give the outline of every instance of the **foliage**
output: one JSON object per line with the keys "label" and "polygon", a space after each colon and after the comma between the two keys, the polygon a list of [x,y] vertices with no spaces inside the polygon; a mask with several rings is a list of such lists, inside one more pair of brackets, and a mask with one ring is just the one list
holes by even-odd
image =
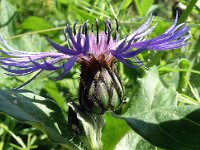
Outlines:
{"label": "foliage", "polygon": [[[182,12],[179,22],[183,22],[187,20],[188,24],[192,26],[190,33],[191,37],[189,46],[174,51],[162,52],[144,52],[138,56],[140,60],[143,60],[148,69],[143,68],[129,69],[118,63],[119,72],[125,87],[126,95],[126,101],[121,110],[114,113],[107,112],[104,117],[105,121],[102,131],[102,139],[103,149],[152,150],[160,149],[181,150],[195,150],[200,148],[200,117],[199,107],[200,99],[200,82],[199,78],[200,74],[200,61],[199,57],[200,45],[200,36],[199,32],[200,22],[200,3],[195,0],[188,1],[184,0],[178,0],[187,7]],[[102,20],[107,18],[114,22],[114,18],[118,18],[120,25],[120,35],[123,36],[133,32],[138,26],[142,24],[149,14],[153,12],[155,16],[153,23],[158,22],[158,26],[151,36],[155,36],[163,32],[172,22],[173,18],[171,9],[174,3],[173,1],[141,0],[126,0],[120,1],[98,0],[94,1],[88,0],[81,1],[77,0],[72,1],[60,0],[49,0],[39,1],[27,0],[26,3],[22,0],[0,0],[0,34],[7,39],[9,44],[18,49],[29,51],[49,51],[51,48],[45,39],[45,35],[49,37],[54,41],[60,42],[65,40],[62,31],[67,22],[71,24],[76,20],[81,24],[87,19],[93,22],[95,18]],[[82,138],[78,138],[69,130],[67,117],[68,111],[67,103],[77,98],[80,72],[77,65],[61,81],[54,81],[60,72],[44,72],[31,83],[24,87],[22,91],[17,92],[10,89],[14,89],[32,77],[30,76],[20,77],[7,77],[1,68],[0,73],[2,78],[0,81],[0,120],[0,149],[12,150],[17,149],[85,149],[84,143],[86,139]],[[86,124],[88,132],[90,132],[90,124],[93,120],[90,115],[81,116],[81,112],[78,119],[89,118]],[[0,44],[0,49],[4,48]]]}

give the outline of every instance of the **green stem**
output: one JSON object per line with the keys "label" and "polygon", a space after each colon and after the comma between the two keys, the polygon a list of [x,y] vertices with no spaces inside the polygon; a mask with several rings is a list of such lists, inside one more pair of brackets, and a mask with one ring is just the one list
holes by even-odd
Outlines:
{"label": "green stem", "polygon": [[177,69],[165,67],[162,67],[157,69],[159,70],[157,71],[162,72],[188,72],[198,74],[200,74],[200,71],[189,69],[181,69],[175,68]]}
{"label": "green stem", "polygon": [[85,145],[86,145],[88,150],[102,150],[102,146],[101,137],[102,136],[101,132],[104,125],[104,120],[102,115],[98,114],[92,114],[87,112],[82,109],[80,109],[80,106],[75,103],[72,102],[67,104],[72,108],[75,113],[76,111],[77,117],[82,124],[84,131],[85,135],[82,137],[84,140]]}
{"label": "green stem", "polygon": [[178,21],[178,24],[185,22],[187,18],[192,10],[192,9],[195,5],[197,1],[198,0],[191,0],[186,9],[180,17]]}
{"label": "green stem", "polygon": [[102,116],[99,116],[91,114],[91,116],[94,120],[93,121],[93,128],[91,128],[88,130],[87,126],[84,126],[88,142],[87,141],[89,149],[94,150],[102,150],[102,144],[101,140],[102,132],[101,134],[102,128],[104,123],[103,123],[104,121]]}

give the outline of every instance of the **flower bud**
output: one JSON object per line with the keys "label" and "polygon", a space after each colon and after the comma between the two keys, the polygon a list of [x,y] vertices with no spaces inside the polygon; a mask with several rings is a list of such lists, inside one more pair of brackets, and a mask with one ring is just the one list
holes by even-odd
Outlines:
{"label": "flower bud", "polygon": [[86,110],[92,113],[101,114],[103,114],[105,111],[110,110],[114,111],[118,109],[121,105],[124,97],[124,91],[119,77],[114,67],[114,63],[110,63],[113,65],[111,66],[107,65],[109,64],[103,63],[101,60],[100,62],[95,59],[91,59],[88,63],[85,61],[81,63],[82,70],[81,74],[79,99],[81,107]]}

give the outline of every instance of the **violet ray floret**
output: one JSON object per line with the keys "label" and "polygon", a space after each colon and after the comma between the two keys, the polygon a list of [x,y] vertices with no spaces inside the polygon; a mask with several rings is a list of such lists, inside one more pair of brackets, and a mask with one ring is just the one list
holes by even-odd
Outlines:
{"label": "violet ray floret", "polygon": [[4,61],[0,61],[0,64],[14,67],[21,68],[28,68],[32,67],[32,65],[28,65],[23,63],[9,62]]}
{"label": "violet ray floret", "polygon": [[[119,23],[116,18],[115,21],[114,37],[112,37],[113,28],[114,28],[110,21],[111,20],[106,19],[104,23],[105,31],[99,31],[99,23],[97,18],[91,26],[91,33],[89,33],[89,25],[90,25],[88,20],[82,25],[80,25],[77,33],[77,22],[75,22],[72,29],[68,23],[64,30],[64,35],[69,46],[62,46],[54,42],[47,38],[47,40],[52,47],[58,51],[56,52],[26,52],[12,48],[1,36],[0,39],[0,44],[9,51],[0,50],[1,55],[0,59],[0,63],[1,67],[7,72],[7,74],[12,76],[25,75],[30,74],[36,72],[35,76],[34,76],[27,82],[20,86],[20,88],[29,83],[34,79],[44,70],[51,71],[55,71],[61,69],[63,70],[58,79],[62,78],[69,72],[76,62],[82,64],[83,62],[88,64],[93,63],[94,60],[100,64],[106,65],[110,66],[110,63],[114,63],[113,60],[117,60],[129,67],[134,68],[138,67],[143,65],[141,61],[136,56],[144,51],[149,50],[161,51],[168,50],[172,50],[189,44],[188,40],[190,37],[188,33],[191,28],[186,26],[187,23],[177,24],[178,19],[178,15],[177,13],[173,24],[163,33],[156,37],[149,39],[147,37],[154,29],[158,24],[151,26],[152,20],[153,19],[152,15],[134,32],[123,39],[118,40]],[[94,25],[96,25],[96,35],[95,32]]]}
{"label": "violet ray floret", "polygon": [[26,82],[19,86],[20,87],[14,88],[17,90],[23,87],[32,81],[41,73],[42,73],[43,70],[38,71],[33,77],[32,77]]}

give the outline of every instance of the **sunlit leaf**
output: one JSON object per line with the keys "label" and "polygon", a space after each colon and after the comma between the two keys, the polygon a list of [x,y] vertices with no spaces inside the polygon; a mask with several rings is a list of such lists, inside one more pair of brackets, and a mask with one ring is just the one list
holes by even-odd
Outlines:
{"label": "sunlit leaf", "polygon": [[6,113],[7,114],[13,117],[19,121],[24,123],[28,123],[34,126],[35,126],[47,134],[49,140],[55,143],[65,144],[68,147],[72,149],[77,149],[77,145],[76,147],[71,140],[73,136],[68,127],[67,123],[63,114],[60,108],[51,100],[45,99],[42,97],[35,95],[31,93],[25,93],[21,94],[20,92],[16,92],[0,90],[0,112]]}
{"label": "sunlit leaf", "polygon": [[174,150],[188,150],[199,149],[200,147],[200,110],[199,106],[180,106],[178,107],[171,107],[159,109],[155,109],[149,112],[141,114],[136,117],[132,118],[123,118],[132,128],[135,131],[139,134],[144,138],[154,145],[167,149]]}
{"label": "sunlit leaf", "polygon": [[130,127],[123,121],[119,119],[112,117],[108,112],[105,116],[105,121],[106,119],[105,125],[103,129],[102,134],[103,149],[107,149],[111,150],[115,148],[116,144],[121,140],[124,135],[125,137],[125,133],[126,135],[129,130],[130,132]]}
{"label": "sunlit leaf", "polygon": [[34,31],[44,29],[52,28],[53,26],[44,19],[39,17],[33,16],[31,16],[29,17],[23,21],[22,25],[21,23],[21,28],[28,30],[32,30]]}
{"label": "sunlit leaf", "polygon": [[[187,106],[177,106],[177,94],[176,90],[173,85],[168,85],[163,81],[159,80],[159,77],[157,73],[156,68],[152,68],[148,71],[146,71],[145,76],[139,80],[139,89],[137,94],[131,100],[130,106],[126,112],[122,117],[118,117],[125,120],[129,125],[132,129],[152,144],[159,147],[166,149],[182,150],[183,149],[196,149],[200,148],[200,123],[199,125],[200,117],[199,119],[200,113],[199,106],[193,106],[195,105]],[[130,135],[129,138],[130,141]]]}

